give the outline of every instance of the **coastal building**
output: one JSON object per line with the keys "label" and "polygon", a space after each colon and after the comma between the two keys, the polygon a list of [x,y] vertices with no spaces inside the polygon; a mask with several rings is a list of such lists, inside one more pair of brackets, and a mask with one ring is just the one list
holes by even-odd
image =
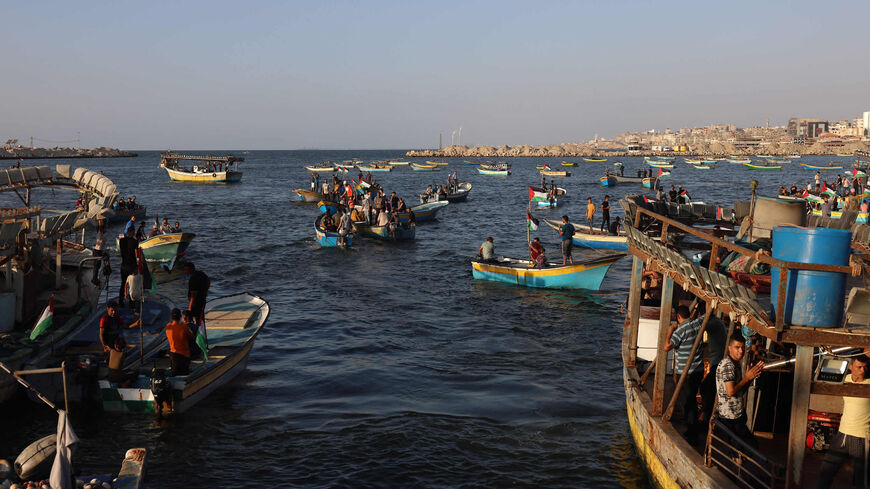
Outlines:
{"label": "coastal building", "polygon": [[829,122],[820,120],[821,119],[798,118],[792,118],[788,120],[787,129],[787,135],[794,137],[815,138],[824,133],[829,132]]}
{"label": "coastal building", "polygon": [[863,131],[862,137],[866,137],[870,136],[870,111],[864,111],[862,118],[862,133]]}

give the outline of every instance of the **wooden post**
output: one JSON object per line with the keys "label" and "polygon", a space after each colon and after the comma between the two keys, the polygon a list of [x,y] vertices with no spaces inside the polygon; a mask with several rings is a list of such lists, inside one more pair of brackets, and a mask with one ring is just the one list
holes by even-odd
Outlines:
{"label": "wooden post", "polygon": [[717,266],[716,265],[716,259],[718,255],[718,244],[713,243],[711,247],[709,263],[708,264],[708,270],[716,270]]}
{"label": "wooden post", "polygon": [[662,288],[662,296],[661,300],[659,332],[657,346],[656,369],[655,369],[653,393],[652,406],[652,416],[661,416],[663,412],[664,400],[664,393],[667,365],[667,357],[668,353],[664,348],[668,340],[668,332],[670,323],[674,284],[672,279],[664,274],[664,282]]}
{"label": "wooden post", "polygon": [[55,287],[56,291],[60,289],[62,284],[62,276],[61,272],[62,262],[62,253],[63,249],[62,240],[61,236],[58,236],[56,243],[56,266]]}
{"label": "wooden post", "polygon": [[806,436],[808,409],[812,377],[812,365],[814,349],[812,346],[799,346],[797,348],[793,389],[788,450],[786,472],[786,488],[799,487],[802,483],[802,474],[806,445]]}
{"label": "wooden post", "polygon": [[639,326],[640,305],[642,292],[641,287],[643,271],[643,264],[639,257],[633,255],[632,264],[632,268],[628,301],[629,327],[629,342],[628,346],[629,354],[626,367],[635,367],[637,358],[637,342]]}
{"label": "wooden post", "polygon": [[68,385],[66,372],[65,361],[62,361],[61,368],[60,366],[61,371],[63,384],[64,394],[64,401],[65,411],[69,414],[69,404]]}
{"label": "wooden post", "polygon": [[[663,419],[668,422],[671,418],[681,389],[688,375],[690,374],[689,369],[696,354],[698,354],[697,350],[700,344],[707,326],[712,314],[712,307],[708,306],[708,310],[697,334],[693,342],[692,348],[682,372],[676,385],[674,392],[666,410]],[[693,392],[687,395],[692,396]]]}

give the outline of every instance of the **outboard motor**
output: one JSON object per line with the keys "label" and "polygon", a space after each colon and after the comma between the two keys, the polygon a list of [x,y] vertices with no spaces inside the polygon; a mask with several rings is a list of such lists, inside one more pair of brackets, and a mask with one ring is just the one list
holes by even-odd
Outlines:
{"label": "outboard motor", "polygon": [[159,417],[162,415],[163,407],[163,403],[166,402],[172,409],[172,394],[170,385],[165,370],[154,367],[151,373],[151,391],[155,401],[155,410]]}

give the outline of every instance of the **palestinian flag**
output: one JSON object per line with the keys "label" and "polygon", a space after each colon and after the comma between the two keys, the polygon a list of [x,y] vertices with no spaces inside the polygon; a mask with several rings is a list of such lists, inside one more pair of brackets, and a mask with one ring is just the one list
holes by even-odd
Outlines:
{"label": "palestinian flag", "polygon": [[[147,291],[152,294],[157,294],[157,282],[148,266],[143,254],[142,249],[137,247],[136,252],[139,273],[142,277],[143,283],[143,291]],[[176,258],[173,258],[173,265]]]}
{"label": "palestinian flag", "polygon": [[207,341],[205,333],[205,325],[204,321],[201,321],[197,330],[195,338],[195,342],[201,350],[206,361],[208,360],[207,350],[208,351],[207,345]]}
{"label": "palestinian flag", "polygon": [[833,197],[837,194],[832,190],[828,188],[824,183],[821,190],[821,195],[828,195],[829,197]]}
{"label": "palestinian flag", "polygon": [[862,170],[857,169],[859,168],[853,168],[853,178],[867,178],[867,174]]}
{"label": "palestinian flag", "polygon": [[819,198],[819,197],[809,193],[809,192],[805,190],[803,194],[802,193],[801,198],[810,202],[823,202],[823,199]]}
{"label": "palestinian flag", "polygon": [[536,218],[531,215],[529,210],[527,210],[527,222],[529,230],[533,231],[537,230],[539,223],[539,222]]}
{"label": "palestinian flag", "polygon": [[663,175],[663,171],[662,168],[659,168],[657,175],[657,178],[659,178]]}
{"label": "palestinian flag", "polygon": [[53,296],[52,294],[48,305],[39,318],[30,335],[30,340],[35,340],[40,335],[51,327],[53,323]]}
{"label": "palestinian flag", "polygon": [[549,201],[549,197],[547,192],[542,192],[534,190],[531,186],[528,187],[529,193],[529,201],[540,202],[538,201],[545,202]]}

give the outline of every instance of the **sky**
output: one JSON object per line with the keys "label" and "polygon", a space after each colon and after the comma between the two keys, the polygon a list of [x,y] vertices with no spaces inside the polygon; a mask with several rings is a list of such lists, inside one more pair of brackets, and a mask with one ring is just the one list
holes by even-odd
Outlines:
{"label": "sky", "polygon": [[46,147],[81,139],[82,147],[108,146],[126,149],[437,149],[441,133],[446,147],[461,126],[463,145],[559,144],[615,136],[622,132],[733,123],[739,126],[784,125],[789,117],[854,118],[870,108],[870,2],[662,1],[367,1],[106,1],[64,1],[0,3],[0,45],[5,54],[0,73],[0,143],[11,138]]}

